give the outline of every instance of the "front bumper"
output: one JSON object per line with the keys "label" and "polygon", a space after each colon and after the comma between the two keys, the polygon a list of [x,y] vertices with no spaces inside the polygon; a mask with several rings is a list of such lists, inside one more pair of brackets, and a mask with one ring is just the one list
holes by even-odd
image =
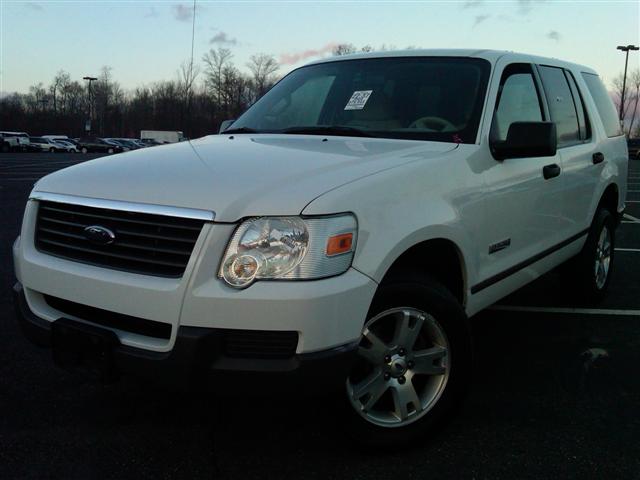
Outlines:
{"label": "front bumper", "polygon": [[[249,390],[253,392],[268,391],[273,392],[274,388],[310,392],[332,390],[342,387],[355,358],[357,349],[357,341],[327,350],[310,353],[296,354],[289,358],[281,359],[241,358],[226,356],[221,345],[224,329],[180,326],[172,349],[167,352],[159,352],[117,344],[112,351],[113,371],[118,375],[123,374],[141,377],[166,386],[202,390],[213,390],[217,393],[226,394]],[[40,318],[30,310],[21,283],[16,283],[13,290],[15,313],[20,326],[27,338],[37,345],[44,347],[51,346],[51,322]]]}

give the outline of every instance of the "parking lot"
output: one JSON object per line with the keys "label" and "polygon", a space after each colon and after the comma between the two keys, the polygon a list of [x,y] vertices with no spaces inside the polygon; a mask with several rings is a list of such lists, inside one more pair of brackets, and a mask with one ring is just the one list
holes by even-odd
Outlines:
{"label": "parking lot", "polygon": [[640,199],[640,161],[630,161],[629,191],[626,215],[618,233],[610,296],[596,308],[570,296],[556,273],[551,273],[473,319],[476,338],[477,368],[474,389],[457,418],[441,433],[426,444],[387,454],[364,452],[344,436],[325,399],[249,396],[232,399],[162,390],[127,379],[110,386],[95,385],[81,376],[54,368],[48,350],[40,350],[28,343],[18,331],[11,305],[11,286],[14,282],[10,248],[18,232],[27,195],[38,177],[98,155],[36,154],[0,154],[0,478],[211,478],[215,479],[290,478],[406,479],[415,478],[640,478]]}

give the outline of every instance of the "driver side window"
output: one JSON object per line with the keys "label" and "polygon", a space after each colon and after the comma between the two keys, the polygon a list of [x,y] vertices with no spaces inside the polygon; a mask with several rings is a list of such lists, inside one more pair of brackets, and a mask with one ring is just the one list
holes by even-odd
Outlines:
{"label": "driver side window", "polygon": [[530,121],[543,121],[543,116],[540,101],[534,78],[529,65],[510,65],[505,71],[502,78],[499,96],[494,114],[491,130],[491,139],[499,141],[505,141],[510,125],[515,122]]}

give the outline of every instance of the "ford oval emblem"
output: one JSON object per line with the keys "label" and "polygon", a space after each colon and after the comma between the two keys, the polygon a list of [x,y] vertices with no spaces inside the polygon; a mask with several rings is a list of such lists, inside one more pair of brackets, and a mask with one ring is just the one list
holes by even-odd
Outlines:
{"label": "ford oval emblem", "polygon": [[86,239],[95,244],[102,245],[106,245],[110,244],[114,242],[116,238],[114,232],[107,228],[102,226],[95,225],[84,227],[84,235]]}

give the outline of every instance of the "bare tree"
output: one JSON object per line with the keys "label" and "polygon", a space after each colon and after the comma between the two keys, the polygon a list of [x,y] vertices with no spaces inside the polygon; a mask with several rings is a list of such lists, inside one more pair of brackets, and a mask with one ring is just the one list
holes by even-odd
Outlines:
{"label": "bare tree", "polygon": [[628,132],[630,137],[633,129],[637,113],[639,100],[640,100],[640,69],[637,69],[629,75],[629,83],[631,87],[630,99],[633,103],[633,106],[631,110],[631,118]]}
{"label": "bare tree", "polygon": [[274,82],[275,78],[275,74],[278,70],[279,66],[273,55],[270,55],[263,53],[251,56],[247,66],[252,73],[252,79],[254,83],[256,99],[262,96],[271,86]]}
{"label": "bare tree", "polygon": [[[632,99],[628,94],[629,90],[629,81],[625,86],[623,94],[623,87],[624,83],[623,78],[623,74],[621,73],[616,77],[612,80],[613,92],[613,99],[616,106],[616,110],[619,112],[622,111],[621,116],[622,120],[626,119],[628,112]],[[622,98],[624,98],[624,103],[621,108],[620,106]]]}
{"label": "bare tree", "polygon": [[203,56],[203,61],[205,65],[205,85],[214,95],[218,105],[222,105],[223,93],[223,73],[225,69],[231,62],[233,56],[232,52],[228,49],[220,47],[216,50],[212,49]]}
{"label": "bare tree", "polygon": [[339,44],[334,47],[331,53],[335,56],[339,56],[351,54],[356,52],[356,48],[353,44],[347,43],[349,44]]}

